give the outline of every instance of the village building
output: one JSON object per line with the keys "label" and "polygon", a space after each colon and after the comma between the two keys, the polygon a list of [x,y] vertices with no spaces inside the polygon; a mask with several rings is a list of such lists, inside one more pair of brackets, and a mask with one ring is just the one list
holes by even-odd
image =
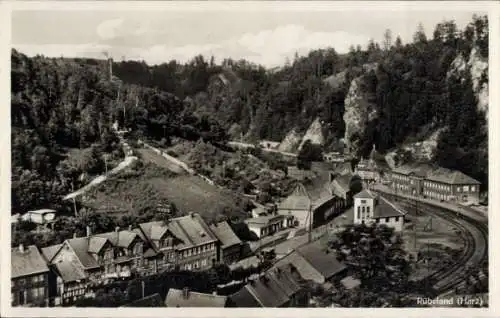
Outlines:
{"label": "village building", "polygon": [[344,163],[346,159],[343,154],[342,154],[339,152],[329,152],[331,153],[327,153],[323,154],[323,159],[325,162],[336,163]]}
{"label": "village building", "polygon": [[166,297],[165,302],[166,307],[174,308],[181,307],[193,307],[216,308],[222,308],[227,307],[228,300],[228,296],[221,296],[214,293],[214,294],[203,293],[190,291],[189,288],[185,288],[181,289],[170,288],[168,292]]}
{"label": "village building", "polygon": [[330,282],[334,283],[346,276],[347,268],[344,264],[338,261],[335,253],[322,246],[320,241],[316,241],[299,247],[286,256],[278,260],[273,267],[287,267],[287,266],[295,271],[305,280],[311,280],[319,284]]}
{"label": "village building", "polygon": [[189,215],[170,219],[167,224],[161,221],[151,222],[140,224],[139,227],[144,236],[151,244],[158,253],[162,254],[163,257],[158,259],[158,272],[167,269],[177,267],[183,270],[204,270],[210,268],[214,262],[218,262],[218,247],[219,243],[217,238],[212,232],[200,215],[196,213],[190,213]]}
{"label": "village building", "polygon": [[274,141],[263,140],[259,142],[259,144],[260,146],[266,149],[277,149],[280,145],[282,143]]}
{"label": "village building", "polygon": [[452,200],[464,203],[479,204],[480,182],[465,174],[459,171],[455,171],[443,168],[439,168],[430,172],[423,182],[423,192],[424,196],[433,199],[444,201]]}
{"label": "village building", "polygon": [[35,210],[29,211],[22,216],[22,220],[34,223],[37,227],[37,231],[41,231],[46,230],[53,229],[53,225],[56,219],[56,211],[52,209],[41,209],[39,210]]}
{"label": "village building", "polygon": [[459,171],[447,169],[442,167],[436,168],[426,164],[419,164],[415,165],[405,165],[395,168],[391,171],[391,187],[395,192],[415,196],[421,196],[432,199],[444,201],[470,202],[476,204],[479,202],[480,182],[469,176]]}
{"label": "village building", "polygon": [[303,184],[298,183],[291,195],[290,195],[283,201],[278,205],[278,214],[286,216],[292,215],[294,218],[296,226],[308,228],[313,221],[309,219],[312,215],[312,205],[313,203]]}
{"label": "village building", "polygon": [[244,221],[247,225],[249,230],[257,235],[258,239],[267,236],[272,235],[277,232],[290,227],[294,226],[294,219],[293,215],[283,215],[278,214],[274,215],[266,215],[255,218],[249,218]]}
{"label": "village building", "polygon": [[365,189],[354,196],[354,224],[369,224],[373,223],[382,224],[395,229],[395,231],[401,231],[404,229],[405,213],[399,208],[385,198],[370,191]]}
{"label": "village building", "polygon": [[231,307],[262,308],[307,307],[309,300],[309,296],[307,292],[300,284],[298,278],[289,267],[277,267],[269,270],[259,277],[255,279],[251,279],[243,288],[229,297],[230,301]]}
{"label": "village building", "polygon": [[242,250],[242,242],[236,235],[228,223],[224,221],[210,226],[211,230],[220,242],[219,255],[218,259],[224,263],[229,264],[236,262],[241,258]]}
{"label": "village building", "polygon": [[25,247],[19,244],[19,247],[11,248],[11,306],[44,307],[49,305],[49,269],[43,256],[35,245]]}

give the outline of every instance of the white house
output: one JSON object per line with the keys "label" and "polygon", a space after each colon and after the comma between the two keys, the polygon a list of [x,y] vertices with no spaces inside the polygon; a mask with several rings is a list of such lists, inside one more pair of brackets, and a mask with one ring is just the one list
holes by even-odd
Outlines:
{"label": "white house", "polygon": [[402,231],[404,227],[404,219],[405,213],[399,208],[385,198],[365,189],[354,196],[354,223],[359,224],[364,223],[369,224],[374,222],[380,224],[384,224],[395,229],[397,231]]}
{"label": "white house", "polygon": [[275,215],[269,215],[265,216],[261,216],[256,218],[251,218],[244,220],[250,231],[254,232],[257,236],[259,238],[274,234],[279,231],[293,226],[293,216]]}

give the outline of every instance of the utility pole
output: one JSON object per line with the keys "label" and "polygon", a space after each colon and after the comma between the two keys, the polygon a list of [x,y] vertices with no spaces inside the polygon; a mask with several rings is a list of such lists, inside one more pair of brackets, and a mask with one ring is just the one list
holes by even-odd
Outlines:
{"label": "utility pole", "polygon": [[[75,216],[76,218],[78,215],[78,214],[77,210],[75,197],[73,195],[73,198],[72,198],[74,210]],[[74,193],[74,184],[72,180],[71,183],[72,193]]]}

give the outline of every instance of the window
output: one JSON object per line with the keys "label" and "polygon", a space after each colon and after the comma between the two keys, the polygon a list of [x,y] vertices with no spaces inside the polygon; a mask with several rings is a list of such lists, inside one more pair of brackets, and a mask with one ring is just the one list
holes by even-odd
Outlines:
{"label": "window", "polygon": [[367,211],[367,217],[371,216],[369,215],[370,213],[370,207],[366,207]]}
{"label": "window", "polygon": [[468,192],[469,190],[469,186],[464,186],[463,189],[464,192]]}
{"label": "window", "polygon": [[207,259],[203,259],[202,261],[201,259],[201,266],[206,266],[207,264]]}
{"label": "window", "polygon": [[461,187],[457,187],[457,192],[461,192]]}
{"label": "window", "polygon": [[391,222],[390,221],[390,219],[388,216],[385,221],[387,223]]}
{"label": "window", "polygon": [[360,216],[360,208],[358,205],[357,213],[357,217],[359,220]]}
{"label": "window", "polygon": [[396,222],[400,221],[399,220],[399,216],[396,216],[395,219]]}
{"label": "window", "polygon": [[362,205],[363,204],[366,204],[366,200],[361,200]]}
{"label": "window", "polygon": [[475,192],[475,186],[471,186],[471,192]]}
{"label": "window", "polygon": [[376,220],[376,223],[380,223],[380,219],[378,217]]}
{"label": "window", "polygon": [[362,212],[364,215],[365,211],[365,206],[363,206],[362,208]]}

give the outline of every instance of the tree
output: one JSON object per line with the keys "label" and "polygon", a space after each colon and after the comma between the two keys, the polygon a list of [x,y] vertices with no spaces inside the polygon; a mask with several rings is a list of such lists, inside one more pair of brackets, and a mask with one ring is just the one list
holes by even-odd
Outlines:
{"label": "tree", "polygon": [[[401,296],[407,293],[411,293],[408,280],[410,269],[403,246],[403,242],[400,236],[394,230],[383,225],[373,224],[368,226],[364,225],[349,225],[341,232],[336,234],[336,239],[329,242],[329,246],[335,250],[340,260],[344,261],[356,278],[360,279],[361,283],[360,290],[360,297],[351,297],[350,301],[355,301],[349,306],[380,306],[385,302],[398,307]],[[353,292],[353,296],[355,296],[357,292]]]}
{"label": "tree", "polygon": [[427,39],[424,27],[422,23],[420,22],[417,27],[417,29],[413,36],[413,42],[416,43],[426,43],[427,41]]}
{"label": "tree", "polygon": [[390,29],[386,29],[386,30],[384,33],[384,38],[383,43],[384,49],[385,51],[389,51],[392,46],[392,32]]}

